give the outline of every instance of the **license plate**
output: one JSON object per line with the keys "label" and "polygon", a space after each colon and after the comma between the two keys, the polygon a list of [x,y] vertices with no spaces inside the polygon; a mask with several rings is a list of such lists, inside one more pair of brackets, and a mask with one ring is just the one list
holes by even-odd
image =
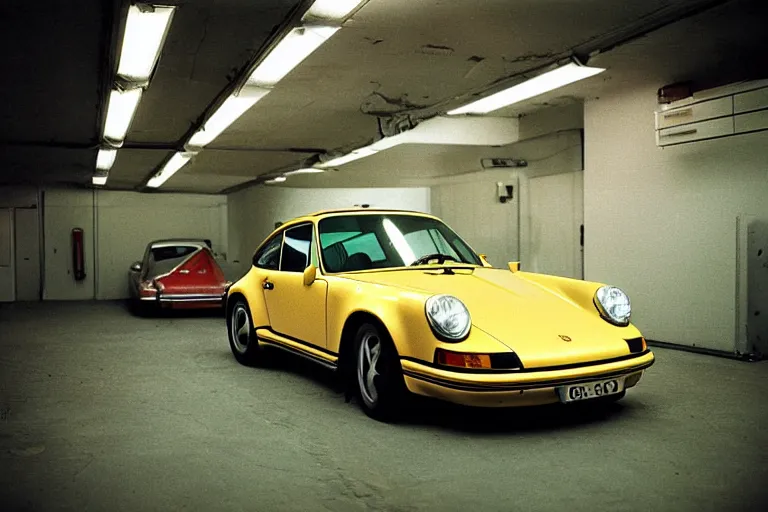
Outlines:
{"label": "license plate", "polygon": [[624,378],[619,379],[611,379],[584,383],[564,386],[557,388],[557,390],[560,400],[565,403],[584,400],[617,394],[623,390],[624,384]]}

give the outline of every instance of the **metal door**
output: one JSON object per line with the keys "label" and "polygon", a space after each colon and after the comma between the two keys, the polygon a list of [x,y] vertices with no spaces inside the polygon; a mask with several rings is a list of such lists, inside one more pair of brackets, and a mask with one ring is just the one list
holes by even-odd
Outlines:
{"label": "metal door", "polygon": [[15,213],[15,233],[16,301],[35,301],[40,300],[41,291],[40,280],[40,244],[38,208],[16,208]]}

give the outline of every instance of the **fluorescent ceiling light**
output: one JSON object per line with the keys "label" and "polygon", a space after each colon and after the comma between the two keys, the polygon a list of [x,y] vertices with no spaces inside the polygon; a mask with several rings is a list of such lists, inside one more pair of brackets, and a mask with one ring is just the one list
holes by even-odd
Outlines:
{"label": "fluorescent ceiling light", "polygon": [[242,91],[240,95],[231,95],[190,139],[186,145],[188,147],[202,148],[211,142],[263,97],[268,94],[269,90],[263,89],[247,88]]}
{"label": "fluorescent ceiling light", "polygon": [[324,26],[307,26],[295,28],[282,39],[256,68],[246,83],[264,87],[272,87],[319,47],[337,31],[340,27]]}
{"label": "fluorescent ceiling light", "polygon": [[142,5],[133,5],[129,8],[117,74],[122,77],[133,82],[144,82],[148,81],[158,59],[175,7]]}
{"label": "fluorescent ceiling light", "polygon": [[592,76],[604,71],[606,69],[584,66],[574,63],[570,63],[509,88],[448,112],[449,115],[470,114],[485,114],[539,95],[566,85]]}
{"label": "fluorescent ceiling light", "polygon": [[272,179],[265,181],[265,183],[269,184],[280,183],[284,182],[288,179],[284,176],[279,176]]}
{"label": "fluorescent ceiling light", "polygon": [[171,157],[161,170],[152,178],[148,181],[147,186],[153,188],[157,188],[161,186],[185,165],[187,164],[196,153],[188,152],[177,152]]}
{"label": "fluorescent ceiling light", "polygon": [[318,167],[323,168],[330,168],[340,166],[356,160],[370,156],[378,152],[370,146],[365,146],[340,157],[324,162],[317,164]]}
{"label": "fluorescent ceiling light", "polygon": [[365,0],[316,0],[306,14],[304,18],[316,18],[337,21],[342,21]]}
{"label": "fluorescent ceiling light", "polygon": [[104,138],[115,143],[122,143],[126,136],[129,127],[131,123],[142,94],[142,89],[138,88],[125,91],[113,90],[110,94],[107,110],[107,115],[104,130]]}
{"label": "fluorescent ceiling light", "polygon": [[307,174],[311,174],[324,173],[326,170],[318,168],[310,167],[312,168],[303,168],[291,171],[289,171],[284,173],[286,176],[291,175]]}
{"label": "fluorescent ceiling light", "polygon": [[93,185],[97,185],[102,186],[106,184],[108,177],[107,175],[104,175],[100,176],[94,176],[92,177],[92,181]]}
{"label": "fluorescent ceiling light", "polygon": [[99,149],[97,156],[96,165],[96,169],[104,171],[108,171],[113,165],[115,161],[117,153],[117,149]]}

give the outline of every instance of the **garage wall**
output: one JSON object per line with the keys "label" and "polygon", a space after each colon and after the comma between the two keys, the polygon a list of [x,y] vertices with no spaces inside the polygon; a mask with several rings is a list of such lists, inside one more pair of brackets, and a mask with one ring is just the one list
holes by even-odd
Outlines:
{"label": "garage wall", "polygon": [[[94,298],[95,269],[94,236],[94,211],[93,207],[95,192],[88,190],[60,189],[44,190],[43,201],[44,275],[43,300],[86,300]],[[85,279],[76,282],[73,275],[71,232],[73,228],[83,228],[84,247]]]}
{"label": "garage wall", "polygon": [[428,187],[412,188],[389,188],[347,189],[339,188],[317,189],[264,186],[256,186],[228,195],[230,260],[239,265],[242,273],[249,268],[254,250],[274,228],[276,222],[284,222],[296,217],[324,209],[349,207],[358,204],[369,204],[373,207],[403,209],[430,212],[430,191]]}
{"label": "garage wall", "polygon": [[654,113],[659,83],[628,89],[588,102],[585,107],[586,166],[585,171],[585,275],[587,279],[612,283],[626,289],[632,300],[634,321],[650,339],[731,352],[734,348],[736,288],[736,217],[742,213],[768,219],[768,133],[764,132],[665,148],[656,148],[654,134]]}
{"label": "garage wall", "polygon": [[[480,171],[478,158],[464,163],[463,174],[433,181],[432,192],[432,212],[451,226],[477,251],[486,254],[493,265],[504,268],[508,261],[521,261],[522,268],[532,270],[536,248],[531,230],[536,221],[531,216],[538,210],[530,202],[528,180],[538,177],[577,172],[582,169],[582,139],[581,130],[572,126],[581,123],[581,107],[576,111],[570,109],[560,125],[551,120],[548,113],[545,118],[547,124],[539,124],[535,115],[529,121],[521,120],[521,133],[529,133],[534,138],[501,148],[488,148],[487,157],[511,157],[526,159],[529,167],[514,169]],[[515,186],[514,200],[503,204],[498,201],[497,186],[498,182]],[[566,200],[572,202],[570,193]],[[572,221],[563,219],[570,226]]]}
{"label": "garage wall", "polygon": [[[131,192],[78,190],[74,189],[46,189],[44,193],[44,240],[45,246],[44,269],[44,299],[53,300],[120,299],[128,296],[127,275],[130,264],[141,258],[148,241],[160,238],[195,237],[211,239],[214,250],[225,255],[227,251],[227,216],[225,196],[173,194],[142,194]],[[86,279],[77,283],[72,276],[71,230],[76,227],[84,229]]]}
{"label": "garage wall", "polygon": [[211,239],[213,251],[226,257],[228,235],[226,227],[227,213],[226,196],[174,194],[140,194],[131,192],[99,191],[96,195],[98,280],[96,290],[96,299],[115,299],[128,297],[127,277],[129,265],[142,257],[147,244],[153,240],[165,238],[192,238]]}

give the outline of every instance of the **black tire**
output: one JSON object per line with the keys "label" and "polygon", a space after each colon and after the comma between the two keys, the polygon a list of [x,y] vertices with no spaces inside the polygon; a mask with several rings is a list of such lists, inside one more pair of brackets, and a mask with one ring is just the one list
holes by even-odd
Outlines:
{"label": "black tire", "polygon": [[[396,349],[388,334],[379,326],[369,323],[364,323],[358,329],[355,336],[354,349],[354,367],[353,382],[358,402],[365,413],[369,416],[380,421],[388,422],[397,420],[404,409],[407,393],[402,374],[402,369]],[[371,361],[374,365],[372,374],[370,366]]]}
{"label": "black tire", "polygon": [[240,363],[247,366],[255,366],[259,361],[261,354],[260,348],[253,325],[252,319],[247,302],[241,298],[237,298],[227,314],[227,324],[228,336],[230,347],[236,360]]}

